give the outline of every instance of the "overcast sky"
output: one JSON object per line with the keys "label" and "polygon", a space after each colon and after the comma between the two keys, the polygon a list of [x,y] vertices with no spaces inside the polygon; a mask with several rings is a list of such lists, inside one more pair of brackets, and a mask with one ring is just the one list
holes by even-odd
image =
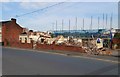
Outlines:
{"label": "overcast sky", "polygon": [[[61,30],[62,26],[61,27],[62,19],[64,20],[64,29],[68,29],[69,28],[68,24],[70,19],[71,23],[71,29],[75,29],[75,20],[77,16],[77,29],[80,29],[84,27],[82,26],[83,22],[83,17],[84,19],[85,26],[84,28],[86,29],[90,29],[91,19],[91,15],[93,18],[92,23],[92,27],[93,29],[97,29],[98,27],[98,17],[100,17],[99,27],[102,28],[103,28],[103,12],[104,14],[104,22],[105,28],[110,28],[110,18],[112,13],[113,15],[113,20],[112,24],[114,28],[117,28],[118,24],[118,3],[116,2],[112,2],[112,0],[108,1],[108,0],[105,1],[107,2],[95,2],[94,0],[90,2],[85,1],[85,2],[82,0],[77,2],[72,2],[72,0],[69,3],[68,0],[64,3],[56,5],[57,6],[51,7],[50,8],[40,11],[39,11],[29,14],[16,18],[16,15],[18,15],[18,16],[23,14],[38,10],[43,8],[49,6],[59,3],[59,2],[42,2],[35,1],[37,2],[31,2],[28,0],[25,1],[27,2],[20,2],[22,1],[16,2],[15,0],[10,2],[9,0],[4,0],[8,2],[0,2],[2,3],[0,10],[2,10],[2,12],[0,12],[0,20],[10,20],[12,17],[17,19],[17,23],[18,23],[23,27],[24,27],[35,30],[43,31],[52,30],[54,25],[54,31],[55,29],[55,23],[57,19],[58,25],[58,30]],[[106,13],[107,15],[107,26],[106,23]],[[61,1],[65,1],[65,0],[61,0]]]}

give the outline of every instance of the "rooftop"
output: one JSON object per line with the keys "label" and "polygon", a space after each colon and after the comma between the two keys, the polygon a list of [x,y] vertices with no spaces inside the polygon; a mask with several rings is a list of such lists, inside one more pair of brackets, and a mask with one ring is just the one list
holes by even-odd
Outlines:
{"label": "rooftop", "polygon": [[0,23],[4,23],[2,24],[7,23],[8,23],[12,21],[16,22],[16,19],[12,18],[10,19],[12,20],[6,21],[0,21]]}

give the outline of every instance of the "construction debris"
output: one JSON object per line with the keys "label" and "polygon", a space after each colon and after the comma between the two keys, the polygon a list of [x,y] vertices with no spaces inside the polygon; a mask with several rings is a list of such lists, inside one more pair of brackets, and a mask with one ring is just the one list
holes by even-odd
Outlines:
{"label": "construction debris", "polygon": [[95,40],[90,41],[86,42],[86,44],[82,47],[87,54],[100,55],[111,55],[113,53],[111,51],[107,49],[102,47],[98,47],[96,43],[95,44]]}
{"label": "construction debris", "polygon": [[88,39],[84,41],[82,40],[84,39],[76,38],[71,37],[73,36],[68,36],[68,38],[64,38],[62,35],[55,37],[57,38],[53,38],[49,35],[51,34],[40,32],[29,32],[29,36],[28,34],[21,35],[20,34],[19,39],[22,41],[20,42],[27,41],[28,44],[28,41],[33,40],[33,49],[36,49],[36,43],[43,44],[50,44],[48,45],[52,44],[59,45],[63,45],[63,44],[67,46],[69,46],[82,47],[85,53],[89,54],[90,56],[90,54],[97,55],[111,55],[111,51],[110,51],[107,49],[103,48],[103,40],[99,38],[95,39]]}

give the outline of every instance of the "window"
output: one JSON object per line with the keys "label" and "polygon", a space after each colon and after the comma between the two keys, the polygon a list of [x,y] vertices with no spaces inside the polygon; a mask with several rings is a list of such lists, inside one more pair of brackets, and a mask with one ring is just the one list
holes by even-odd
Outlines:
{"label": "window", "polygon": [[27,38],[24,39],[27,40]]}
{"label": "window", "polygon": [[32,40],[32,38],[29,39]]}
{"label": "window", "polygon": [[41,43],[45,42],[44,41],[43,37],[41,40]]}

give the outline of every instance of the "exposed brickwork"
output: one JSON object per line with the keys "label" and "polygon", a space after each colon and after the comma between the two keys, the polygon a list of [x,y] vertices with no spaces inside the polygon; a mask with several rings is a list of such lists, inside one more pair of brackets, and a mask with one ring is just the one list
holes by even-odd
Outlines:
{"label": "exposed brickwork", "polygon": [[[21,43],[19,39],[19,35],[23,32],[23,28],[17,24],[15,19],[11,19],[11,21],[3,22],[2,23],[2,41],[4,42],[4,46],[7,46],[19,48],[23,48],[32,49],[33,47],[33,42],[31,43]],[[80,52],[84,52],[81,47],[70,46],[62,45],[57,45],[53,44],[51,45],[41,44],[37,44],[36,47],[36,49],[40,49],[55,50],[70,51]]]}
{"label": "exposed brickwork", "polygon": [[19,48],[32,49],[33,47],[33,43],[25,43],[15,42],[11,42],[11,45],[9,46]]}
{"label": "exposed brickwork", "polygon": [[42,49],[51,50],[55,50],[68,51],[80,52],[84,52],[82,48],[81,47],[69,46],[63,45],[59,45],[51,44],[53,45],[41,44],[37,44],[36,50],[37,49]]}
{"label": "exposed brickwork", "polygon": [[10,45],[10,42],[19,42],[19,35],[23,32],[23,28],[19,26],[16,22],[16,19],[11,19],[11,21],[3,22],[2,23],[2,42],[4,42],[4,46],[9,45]]}
{"label": "exposed brickwork", "polygon": [[112,40],[114,44],[120,44],[120,39],[114,38]]}
{"label": "exposed brickwork", "polygon": [[120,49],[120,39],[114,38],[112,40],[113,44],[117,44],[118,45],[117,49]]}

